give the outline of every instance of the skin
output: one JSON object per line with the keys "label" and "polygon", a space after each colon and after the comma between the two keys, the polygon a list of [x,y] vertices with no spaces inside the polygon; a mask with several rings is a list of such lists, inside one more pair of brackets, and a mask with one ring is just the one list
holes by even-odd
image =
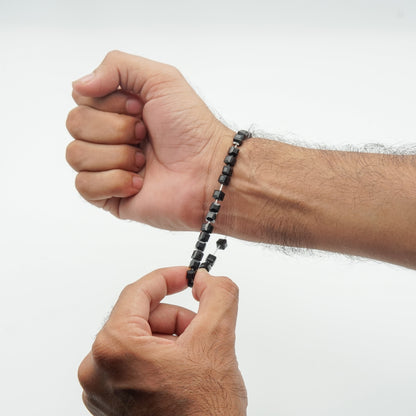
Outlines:
{"label": "skin", "polygon": [[[78,105],[68,116],[67,127],[75,140],[67,147],[67,161],[78,172],[76,186],[81,195],[90,202],[109,211],[120,218],[134,220],[170,230],[198,230],[212,201],[212,191],[218,188],[217,180],[234,133],[217,119],[174,67],[113,50],[92,74],[75,82],[73,96]],[[416,160],[415,156],[372,154],[309,149],[260,138],[254,138],[244,142],[215,227],[217,232],[248,240],[332,251],[382,260],[416,269],[416,211]]]}
{"label": "skin", "polygon": [[[68,114],[67,127],[74,139],[67,149],[67,161],[77,171],[76,188],[86,200],[122,219],[129,219],[171,230],[199,230],[212,199],[224,158],[235,133],[216,119],[176,68],[143,58],[114,51],[109,53],[95,72],[73,83],[73,96],[77,106]],[[416,198],[416,157],[412,155],[385,155],[310,149],[255,137],[243,144],[215,226],[216,232],[247,240],[332,251],[377,259],[416,269]],[[236,309],[235,289],[227,279],[212,279],[198,271],[193,294],[201,303],[197,316],[177,307],[157,306],[165,294],[185,288],[185,268],[164,272],[155,272],[158,278],[149,277],[126,289],[108,322],[98,336],[91,353],[79,368],[86,406],[94,415],[157,415],[166,413],[182,415],[243,415],[246,407],[245,388],[236,364],[233,344]],[[207,308],[201,287],[211,288],[219,297],[212,296]]]}
{"label": "skin", "polygon": [[106,324],[97,336],[90,352],[79,367],[79,380],[84,390],[83,399],[86,406],[92,414],[101,416],[140,415],[164,416],[168,414],[180,416],[219,415],[239,416],[246,414],[247,400],[245,386],[238,367],[234,347],[238,300],[238,288],[232,281],[224,277],[213,278],[204,270],[198,271],[193,289],[193,295],[199,302],[198,314],[178,306],[160,303],[165,296],[185,289],[184,267],[158,269],[125,288],[121,294]]}

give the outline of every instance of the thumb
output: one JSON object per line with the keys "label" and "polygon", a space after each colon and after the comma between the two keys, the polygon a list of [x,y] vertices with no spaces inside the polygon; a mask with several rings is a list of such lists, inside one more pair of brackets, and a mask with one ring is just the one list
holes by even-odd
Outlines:
{"label": "thumb", "polygon": [[236,284],[226,277],[213,277],[207,273],[204,269],[199,269],[194,282],[193,290],[193,294],[196,300],[200,302],[197,315],[192,323],[194,324],[194,333],[200,338],[219,338],[223,339],[227,338],[234,342],[238,307],[238,296],[239,290]]}
{"label": "thumb", "polygon": [[144,58],[117,51],[111,51],[106,56],[100,65],[91,73],[73,82],[73,89],[84,96],[93,97],[103,97],[115,91],[120,88],[134,94],[141,94],[146,81],[153,77],[157,74],[169,71],[170,66]]}

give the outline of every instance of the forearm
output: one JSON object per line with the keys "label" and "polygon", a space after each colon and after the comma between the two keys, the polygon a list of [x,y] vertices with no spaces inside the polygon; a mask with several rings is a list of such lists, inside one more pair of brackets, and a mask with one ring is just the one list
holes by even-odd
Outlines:
{"label": "forearm", "polygon": [[325,250],[373,258],[416,269],[416,193],[416,156],[404,156],[307,149],[269,140],[254,138],[245,142],[241,150],[216,226],[217,231],[248,240]]}

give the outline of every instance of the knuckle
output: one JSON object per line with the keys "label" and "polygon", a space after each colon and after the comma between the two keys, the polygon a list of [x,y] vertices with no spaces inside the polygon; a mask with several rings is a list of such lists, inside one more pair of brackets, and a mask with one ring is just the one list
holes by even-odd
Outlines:
{"label": "knuckle", "polygon": [[70,111],[67,117],[66,124],[67,129],[71,135],[75,138],[79,138],[81,136],[83,120],[84,119],[85,109],[83,106],[79,106],[74,108],[74,109]]}
{"label": "knuckle", "polygon": [[104,61],[111,61],[118,60],[124,53],[119,50],[115,49],[110,51],[106,54]]}
{"label": "knuckle", "polygon": [[79,142],[75,141],[73,141],[67,146],[66,151],[66,159],[68,163],[73,169],[78,170],[76,171],[82,170],[83,161],[84,157],[84,153],[81,148],[82,147]]}
{"label": "knuckle", "polygon": [[75,186],[77,190],[81,195],[85,195],[88,188],[88,184],[87,175],[81,172],[81,173],[78,174],[75,179]]}
{"label": "knuckle", "polygon": [[121,345],[118,335],[114,331],[110,330],[105,326],[98,334],[92,346],[91,350],[91,354],[94,361],[99,367],[106,369],[114,369],[114,367],[118,367],[125,357],[125,353]]}
{"label": "knuckle", "polygon": [[239,295],[239,287],[230,279],[226,277],[220,277],[216,279],[218,287],[222,290],[233,299],[233,300],[238,301]]}

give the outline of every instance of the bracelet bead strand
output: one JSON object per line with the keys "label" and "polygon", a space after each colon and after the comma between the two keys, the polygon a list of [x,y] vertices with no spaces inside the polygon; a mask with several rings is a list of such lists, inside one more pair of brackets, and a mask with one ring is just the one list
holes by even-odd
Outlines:
{"label": "bracelet bead strand", "polygon": [[214,200],[211,204],[205,219],[206,222],[202,224],[199,236],[192,254],[190,263],[186,275],[187,283],[189,287],[193,286],[195,276],[198,269],[203,268],[210,271],[216,260],[215,254],[219,250],[224,250],[227,246],[227,242],[226,238],[218,239],[216,243],[217,250],[212,254],[208,254],[203,262],[204,251],[214,229],[214,224],[221,208],[221,203],[225,197],[224,187],[229,185],[233,171],[233,167],[235,166],[240,149],[239,148],[245,140],[251,137],[251,133],[244,130],[239,130],[234,136],[232,145],[229,149],[224,161],[224,166],[218,180],[220,184],[219,189],[215,190],[212,196]]}

